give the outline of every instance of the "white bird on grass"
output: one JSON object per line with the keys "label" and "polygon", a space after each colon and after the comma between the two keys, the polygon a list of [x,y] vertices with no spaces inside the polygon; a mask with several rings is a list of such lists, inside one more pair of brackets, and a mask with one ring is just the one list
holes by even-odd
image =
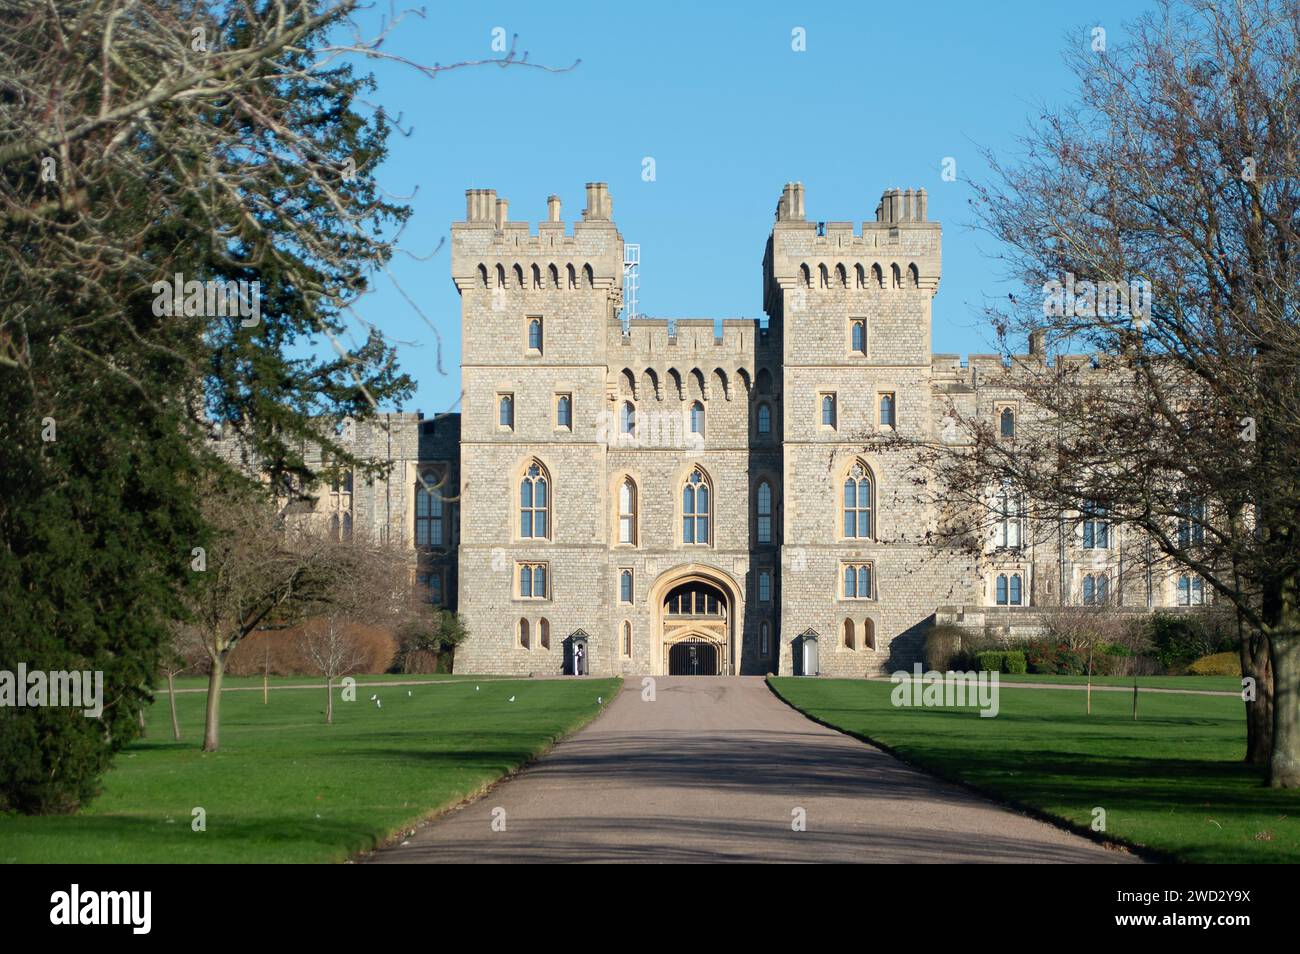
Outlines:
{"label": "white bird on grass", "polygon": [[603,704],[603,697],[599,696],[597,700],[598,704]]}
{"label": "white bird on grass", "polygon": [[371,698],[370,696],[370,701],[376,701],[378,697],[377,696],[376,694],[372,694]]}
{"label": "white bird on grass", "polygon": [[375,704],[377,708],[382,708],[382,700],[376,698],[375,703]]}
{"label": "white bird on grass", "polygon": [[512,703],[516,701],[516,697],[512,695],[509,699],[508,702]]}
{"label": "white bird on grass", "polygon": [[408,697],[411,697],[412,695],[412,691],[408,689]]}

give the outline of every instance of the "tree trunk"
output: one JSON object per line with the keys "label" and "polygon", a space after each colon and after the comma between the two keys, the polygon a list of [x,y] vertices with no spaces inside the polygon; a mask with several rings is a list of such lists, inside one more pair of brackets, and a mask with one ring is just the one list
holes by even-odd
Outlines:
{"label": "tree trunk", "polygon": [[140,730],[140,737],[144,739],[147,735],[146,724],[144,713],[144,709],[141,708],[137,711],[138,715],[138,722]]}
{"label": "tree trunk", "polygon": [[1092,649],[1090,646],[1089,653],[1087,676],[1086,701],[1086,710],[1088,715],[1091,716],[1091,696],[1092,686],[1091,682],[1092,672]]}
{"label": "tree trunk", "polygon": [[326,724],[332,724],[333,718],[332,678],[327,676],[327,697]]}
{"label": "tree trunk", "polygon": [[1247,748],[1245,760],[1248,764],[1267,765],[1270,760],[1273,732],[1273,676],[1268,641],[1262,633],[1253,632],[1248,634],[1243,633],[1239,649],[1243,675],[1254,679],[1255,699],[1245,701],[1247,732]]}
{"label": "tree trunk", "polygon": [[176,705],[176,697],[174,683],[174,676],[170,671],[167,674],[171,720],[174,740],[180,741],[181,737]]}
{"label": "tree trunk", "polygon": [[202,751],[215,752],[219,750],[219,734],[220,700],[226,656],[218,654],[213,660],[210,674],[206,710],[206,719]]}
{"label": "tree trunk", "polygon": [[1300,788],[1300,636],[1293,627],[1288,627],[1288,633],[1274,635],[1270,645],[1274,686],[1273,711],[1273,741],[1269,765],[1268,785],[1274,788]]}

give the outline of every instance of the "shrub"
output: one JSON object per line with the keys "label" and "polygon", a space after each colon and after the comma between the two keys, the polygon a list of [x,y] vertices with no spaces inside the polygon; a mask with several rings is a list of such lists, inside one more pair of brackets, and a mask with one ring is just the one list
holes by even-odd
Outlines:
{"label": "shrub", "polygon": [[1002,651],[983,651],[978,653],[976,657],[978,670],[991,672],[996,671],[1000,672],[1003,671],[1004,662],[1007,654]]}
{"label": "shrub", "polygon": [[[1024,652],[1028,672],[1039,674],[1084,675],[1088,670],[1088,663],[1086,654],[1049,638],[1036,640],[1026,645]],[[1094,653],[1094,661],[1093,672],[1097,672],[1096,660],[1098,654]]]}
{"label": "shrub", "polygon": [[926,633],[923,653],[927,670],[944,671],[954,668],[962,649],[964,633],[960,627],[949,625],[935,625]]}
{"label": "shrub", "polygon": [[952,669],[959,671],[968,671],[982,669],[979,658],[982,652],[1000,652],[1003,648],[1003,643],[999,638],[989,635],[985,630],[965,630],[963,634],[961,650],[953,661]]}
{"label": "shrub", "polygon": [[1223,612],[1204,611],[1192,613],[1156,613],[1151,617],[1150,634],[1153,645],[1153,655],[1162,666],[1173,671],[1181,670],[1194,660],[1235,649],[1236,639],[1227,616]]}
{"label": "shrub", "polygon": [[1204,656],[1191,663],[1187,668],[1187,673],[1193,675],[1242,676],[1239,653],[1232,651],[1215,653]]}
{"label": "shrub", "polygon": [[1003,654],[1003,671],[1009,674],[1025,674],[1027,671],[1027,660],[1024,652],[1019,650],[1008,651]]}
{"label": "shrub", "polygon": [[454,647],[465,638],[466,632],[463,620],[456,614],[442,608],[430,615],[413,618],[399,628],[397,635],[397,650],[387,671],[399,673],[451,672],[453,665]]}
{"label": "shrub", "polygon": [[[320,624],[313,618],[283,629],[255,632],[237,645],[227,660],[226,673],[233,676],[259,676],[265,673],[282,676],[319,675],[317,669],[304,651],[303,641],[305,628]],[[383,673],[390,667],[397,649],[395,637],[384,627],[352,623],[346,626],[348,640],[360,659],[354,671],[360,673]],[[202,670],[205,674],[210,666],[205,657]]]}

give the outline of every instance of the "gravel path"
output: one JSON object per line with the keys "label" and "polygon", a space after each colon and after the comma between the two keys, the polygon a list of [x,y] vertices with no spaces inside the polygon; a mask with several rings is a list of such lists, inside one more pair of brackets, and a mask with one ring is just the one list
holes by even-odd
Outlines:
{"label": "gravel path", "polygon": [[[710,862],[714,861],[847,862],[1133,862],[1137,859],[1011,811],[910,768],[877,749],[808,720],[776,698],[760,678],[657,677],[657,701],[642,701],[640,678],[628,678],[621,693],[599,717],[526,770],[481,797],[420,829],[405,843],[368,856],[370,863],[504,862]],[[806,831],[791,830],[799,809],[806,815]],[[527,689],[518,692],[520,704],[527,705]]]}

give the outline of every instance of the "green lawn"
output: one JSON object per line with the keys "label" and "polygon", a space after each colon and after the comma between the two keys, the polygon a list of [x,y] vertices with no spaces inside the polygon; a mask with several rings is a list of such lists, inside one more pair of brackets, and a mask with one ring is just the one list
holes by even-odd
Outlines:
{"label": "green lawn", "polygon": [[[1184,676],[1138,676],[1139,688],[1241,692],[1242,685],[1240,677],[1182,675]],[[1088,681],[1087,676],[1024,674],[1011,675],[1003,673],[1000,677],[1000,682],[1015,683],[1063,684],[1085,686]],[[1092,676],[1093,686],[1117,686],[1131,688],[1133,684],[1133,676]]]}
{"label": "green lawn", "polygon": [[779,696],[818,720],[890,748],[904,760],[1018,805],[1035,809],[1086,829],[1095,806],[1106,809],[1107,835],[1188,862],[1300,862],[1300,791],[1282,792],[1261,787],[1258,773],[1239,762],[1245,750],[1242,702],[1230,697],[1141,693],[1138,723],[1131,720],[1131,694],[1105,692],[1093,694],[1093,716],[1084,714],[1084,693],[1005,687],[1000,693],[1000,712],[996,718],[980,718],[976,709],[900,708],[892,706],[890,682],[785,678],[768,680]]}
{"label": "green lawn", "polygon": [[[184,742],[172,743],[165,692],[149,712],[149,737],[126,748],[104,779],[103,794],[79,815],[46,817],[0,816],[0,862],[336,862],[375,845],[423,816],[455,804],[536,755],[595,716],[617,691],[619,680],[467,680],[408,687],[372,687],[352,703],[335,702],[335,725],[323,725],[324,691],[274,691],[264,706],[259,692],[223,693],[222,750],[212,755],[199,752],[205,694],[177,694]],[[206,833],[190,830],[194,807],[206,809]],[[367,701],[375,691],[381,696],[382,709]]]}
{"label": "green lawn", "polygon": [[[472,678],[478,682],[505,678],[489,676],[475,677],[447,674],[362,674],[354,677],[359,684],[381,682],[434,682],[457,681]],[[291,676],[271,676],[266,680],[271,688],[289,686],[318,686],[323,689],[325,684],[323,677],[308,675]],[[260,689],[263,684],[263,676],[237,676],[225,675],[222,686],[227,689]],[[206,690],[208,683],[207,676],[177,676],[174,681],[177,690]],[[158,694],[165,699],[167,689],[165,680],[160,680]]]}

